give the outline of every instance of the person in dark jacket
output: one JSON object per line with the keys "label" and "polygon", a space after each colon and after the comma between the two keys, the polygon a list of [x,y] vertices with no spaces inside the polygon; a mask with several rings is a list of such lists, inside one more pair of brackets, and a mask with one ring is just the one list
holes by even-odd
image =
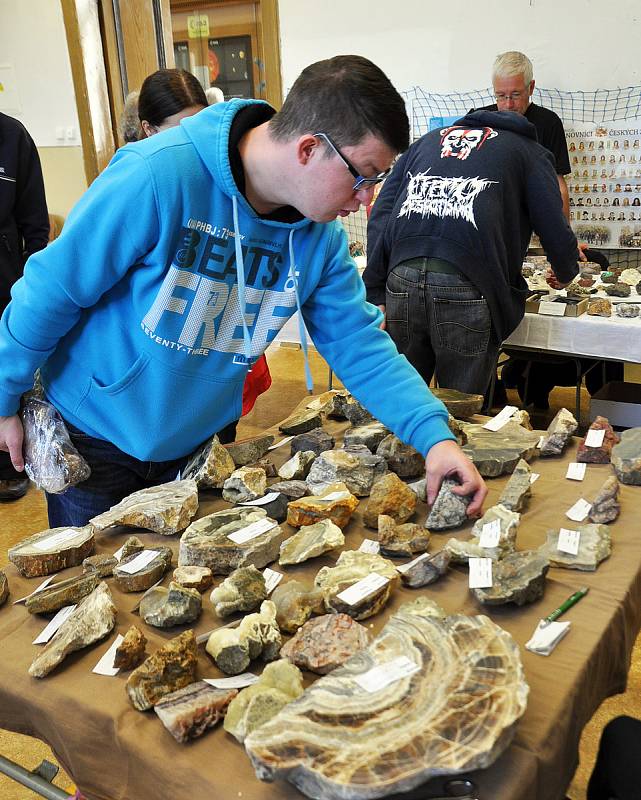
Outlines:
{"label": "person in dark jacket", "polygon": [[[24,264],[30,255],[44,248],[48,243],[49,223],[41,165],[35,144],[23,125],[16,119],[0,113],[0,315],[9,303],[12,285],[22,276]],[[14,469],[8,453],[0,451],[0,500],[15,499],[25,494],[30,480]]]}
{"label": "person in dark jacket", "polygon": [[577,273],[578,244],[563,214],[561,197],[551,154],[537,143],[534,126],[522,115],[512,112],[472,112],[450,127],[425,134],[399,159],[373,206],[368,225],[368,261],[364,276],[368,300],[384,310],[386,329],[398,347],[428,383],[435,374],[440,386],[475,393],[486,392],[501,342],[510,335],[524,315],[527,286],[520,271],[533,229],[539,236],[553,269],[547,281],[556,289],[568,284]]}

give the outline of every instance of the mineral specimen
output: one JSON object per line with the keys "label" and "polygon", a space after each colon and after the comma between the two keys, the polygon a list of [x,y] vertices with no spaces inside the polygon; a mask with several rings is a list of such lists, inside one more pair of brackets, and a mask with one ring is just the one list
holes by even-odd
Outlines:
{"label": "mineral specimen", "polygon": [[402,565],[396,569],[399,570],[403,584],[413,588],[418,588],[433,583],[440,577],[445,574],[449,566],[450,560],[450,554],[446,550],[442,550],[432,555],[424,554],[416,558],[407,565]]}
{"label": "mineral specimen", "polygon": [[[344,415],[355,428],[376,421],[370,412],[357,400],[353,396],[349,396],[346,401],[342,404]],[[336,398],[335,408],[341,404],[340,396]]]}
{"label": "mineral specimen", "polygon": [[330,415],[334,412],[337,397],[346,398],[350,395],[347,390],[336,390],[332,389],[320,394],[312,399],[305,407],[311,410],[320,411],[325,414]]}
{"label": "mineral specimen", "polygon": [[238,695],[238,689],[217,689],[202,681],[197,681],[165,696],[154,706],[154,710],[166,728],[178,743],[182,743],[199,737],[224,717],[230,702]]}
{"label": "mineral specimen", "polygon": [[473,462],[483,477],[494,477],[512,472],[520,459],[530,460],[537,452],[536,448],[539,440],[539,435],[527,430],[515,421],[510,420],[497,431],[488,430],[481,425],[464,423],[463,427],[468,439],[467,443],[462,447],[463,451]]}
{"label": "mineral specimen", "polygon": [[305,433],[299,434],[292,439],[290,445],[290,451],[292,456],[299,451],[310,451],[318,455],[327,450],[331,450],[334,446],[335,442],[334,438],[326,431],[323,428],[319,427]]}
{"label": "mineral specimen", "polygon": [[49,586],[28,597],[25,603],[26,610],[32,614],[52,613],[66,606],[77,604],[83,598],[95,590],[100,580],[97,572],[69,578]]}
{"label": "mineral specimen", "polygon": [[224,482],[233,472],[235,468],[235,463],[228,450],[220,444],[218,437],[216,434],[212,439],[203,445],[192,457],[182,471],[182,478],[194,480],[200,488],[206,486],[221,488]]}
{"label": "mineral specimen", "polygon": [[80,528],[66,527],[58,527],[46,530],[28,537],[9,549],[8,558],[24,577],[37,577],[53,573],[63,569],[81,564],[83,560],[94,552],[95,546],[94,530],[91,524]]}
{"label": "mineral specimen", "polygon": [[638,269],[632,268],[622,270],[619,279],[622,283],[627,284],[630,286],[636,286],[641,280],[641,273]]}
{"label": "mineral specimen", "polygon": [[501,559],[514,551],[518,526],[520,521],[520,514],[507,508],[500,503],[491,507],[484,513],[483,517],[476,521],[472,529],[472,540],[480,544],[480,540],[486,525],[499,524],[499,537],[498,544],[494,547],[483,547],[485,557],[490,557],[494,559]]}
{"label": "mineral specimen", "polygon": [[193,566],[180,566],[175,569],[173,573],[173,580],[183,586],[187,588],[195,589],[200,592],[203,592],[211,586],[213,582],[213,576],[212,571],[208,567],[191,565]]}
{"label": "mineral specimen", "polygon": [[[377,613],[387,602],[393,589],[398,582],[398,574],[392,562],[378,555],[351,550],[342,551],[334,567],[322,567],[315,578],[315,586],[323,591],[325,607],[328,612],[345,613],[357,620],[364,619]],[[358,597],[350,596],[346,599],[341,593],[374,573],[378,576],[372,585],[367,584],[367,593],[359,593]]]}
{"label": "mineral specimen", "polygon": [[620,510],[620,504],[618,500],[619,486],[619,482],[615,476],[611,476],[604,482],[595,499],[588,514],[589,522],[600,524],[606,524],[612,522],[618,517]]}
{"label": "mineral specimen", "polygon": [[515,422],[519,425],[530,431],[533,429],[530,419],[529,413],[524,409],[519,409],[512,414],[511,420]]}
{"label": "mineral specimen", "polygon": [[430,391],[446,406],[449,413],[456,418],[468,418],[480,412],[484,401],[484,396],[481,394],[468,394],[454,389],[440,388],[435,388]]}
{"label": "mineral specimen", "polygon": [[291,415],[279,425],[279,430],[285,434],[290,434],[294,435],[301,434],[321,426],[322,422],[321,417],[319,412],[314,410],[304,409],[304,410],[296,412]]}
{"label": "mineral specimen", "polygon": [[624,318],[634,318],[639,316],[639,306],[635,304],[631,303],[619,303],[615,305],[616,316]]}
{"label": "mineral specimen", "polygon": [[2,606],[6,601],[9,595],[9,586],[8,581],[6,575],[4,571],[0,570],[0,606]]}
{"label": "mineral specimen", "polygon": [[308,526],[301,526],[298,532],[284,541],[280,547],[279,565],[297,564],[335,549],[344,545],[345,539],[341,529],[328,518]]}
{"label": "mineral specimen", "polygon": [[29,675],[38,678],[45,677],[71,653],[86,647],[104,638],[114,628],[116,616],[116,608],[107,584],[101,581],[94,591],[83,599],[36,657],[29,668]]}
{"label": "mineral specimen", "polygon": [[554,417],[542,439],[540,450],[542,456],[560,455],[579,425],[573,415],[567,409],[562,408]]}
{"label": "mineral specimen", "polygon": [[145,549],[144,543],[136,536],[130,536],[126,541],[122,547],[122,550],[120,554],[119,560],[123,560],[134,554],[141,552]]}
{"label": "mineral specimen", "polygon": [[230,503],[240,503],[254,500],[265,495],[267,485],[266,474],[264,470],[260,468],[255,468],[248,466],[244,466],[235,470],[229,478],[224,481],[222,495],[225,500]]}
{"label": "mineral specimen", "polygon": [[546,577],[550,564],[546,556],[538,552],[530,551],[522,551],[509,554],[503,560],[492,562],[492,574],[493,586],[488,588],[476,588],[472,590],[477,599],[484,604],[491,605],[514,603],[519,606],[538,600],[544,593]]}
{"label": "mineral specimen", "polygon": [[251,611],[259,606],[262,601],[266,599],[267,595],[264,576],[252,565],[237,569],[212,591],[210,598],[214,606],[215,613],[220,617],[225,617],[239,611]]}
{"label": "mineral specimen", "polygon": [[381,514],[378,518],[378,537],[381,555],[389,557],[411,557],[418,553],[426,552],[429,544],[430,534],[424,527],[414,523],[397,524],[391,516]]}
{"label": "mineral specimen", "polygon": [[445,478],[442,482],[440,489],[425,523],[425,527],[432,531],[439,531],[457,527],[463,524],[467,519],[467,509],[472,499],[472,495],[463,495],[455,494],[452,490],[460,485],[455,479]]}
{"label": "mineral specimen", "polygon": [[249,734],[263,725],[289,703],[302,695],[303,691],[302,676],[299,669],[283,658],[266,666],[262,673],[258,682],[242,690],[231,702],[224,721],[224,729],[242,743]]}
{"label": "mineral specimen", "polygon": [[617,282],[613,284],[605,287],[605,291],[609,296],[622,297],[626,297],[630,296],[631,292],[631,288],[627,283]]}
{"label": "mineral specimen", "polygon": [[[509,745],[517,722],[525,711],[528,692],[518,648],[512,637],[485,616],[453,616],[441,619],[415,609],[413,614],[403,606],[368,648],[357,653],[342,666],[318,680],[299,698],[245,738],[245,746],[259,779],[286,778],[306,795],[327,800],[365,800],[409,791],[434,776],[458,775],[489,766]],[[367,692],[357,681],[367,682],[374,670],[392,662],[402,663],[414,672]]]}
{"label": "mineral specimen", "polygon": [[611,461],[618,479],[624,484],[633,485],[641,485],[641,427],[634,427],[621,433],[621,442],[614,446],[611,453]]}
{"label": "mineral specimen", "polygon": [[426,493],[427,493],[426,486],[426,478],[419,479],[420,480],[407,484],[408,488],[416,495],[419,500],[426,502],[427,498]]}
{"label": "mineral specimen", "polygon": [[169,628],[176,625],[190,623],[197,619],[201,612],[202,606],[201,596],[197,590],[186,588],[171,580],[169,587],[157,586],[150,588],[143,597],[140,603],[139,612],[140,616],[147,624],[161,628]]}
{"label": "mineral specimen", "polygon": [[613,272],[609,271],[603,271],[601,274],[601,280],[603,284],[616,284],[617,280],[617,276]]}
{"label": "mineral specimen", "polygon": [[95,572],[100,578],[109,577],[113,574],[114,567],[118,564],[118,560],[114,556],[107,554],[98,554],[84,559],[82,563],[83,573],[87,573]]}
{"label": "mineral specimen", "polygon": [[245,616],[237,628],[222,628],[213,631],[208,640],[205,650],[213,659],[220,670],[230,675],[240,674],[246,670],[251,661],[259,657],[268,662],[277,659],[282,643],[282,638],[276,620],[276,607],[273,602],[266,600],[261,605],[260,612]]}
{"label": "mineral specimen", "polygon": [[390,435],[390,431],[381,423],[375,421],[368,424],[348,429],[345,433],[343,439],[343,446],[346,447],[356,444],[361,444],[367,447],[370,451],[374,453],[381,441]]}
{"label": "mineral specimen", "polygon": [[467,564],[470,558],[476,558],[489,557],[487,553],[480,546],[477,539],[473,540],[461,540],[454,538],[450,538],[446,543],[444,549],[453,563],[460,564]]}
{"label": "mineral specimen", "polygon": [[144,659],[147,640],[144,635],[136,626],[132,625],[127,631],[122,640],[115,653],[113,666],[118,669],[131,670],[138,666]]}
{"label": "mineral specimen", "polygon": [[305,623],[297,632],[294,637],[281,648],[281,655],[299,668],[322,674],[327,674],[342,664],[355,653],[368,646],[370,639],[367,629],[347,615],[340,614],[327,614]]}
{"label": "mineral specimen", "polygon": [[290,499],[299,499],[311,493],[305,481],[295,480],[293,481],[280,481],[271,485],[269,488],[270,492],[278,492]]}
{"label": "mineral specimen", "polygon": [[423,456],[411,446],[403,443],[399,438],[391,434],[381,441],[376,451],[377,455],[381,456],[385,459],[390,470],[401,477],[415,477],[423,474],[425,470],[425,460]]}
{"label": "mineral specimen", "polygon": [[255,462],[263,457],[274,442],[274,436],[270,434],[266,434],[256,437],[247,438],[224,445],[225,448],[231,456],[234,462],[237,467],[244,466]]}
{"label": "mineral specimen", "polygon": [[374,481],[387,471],[387,467],[383,458],[373,455],[365,448],[366,453],[343,450],[326,451],[316,458],[307,477],[307,483],[313,494],[318,495],[323,493],[333,484],[340,482],[344,483],[350,492],[357,497],[368,495]]}
{"label": "mineral specimen", "polygon": [[590,463],[606,464],[610,463],[612,449],[620,440],[618,435],[616,434],[606,418],[597,416],[591,425],[588,431],[588,437],[590,431],[604,431],[604,437],[601,445],[595,446],[588,446],[585,438],[580,442],[578,447],[576,459],[577,462]]}
{"label": "mineral specimen", "polygon": [[196,481],[191,480],[180,480],[142,489],[131,494],[109,510],[91,519],[91,523],[99,531],[114,525],[123,525],[147,529],[163,535],[172,535],[186,528],[198,509],[198,493]]}
{"label": "mineral specimen", "polygon": [[527,462],[521,459],[517,464],[499,499],[499,503],[509,510],[519,512],[523,509],[531,495],[531,477],[532,473]]}
{"label": "mineral specimen", "polygon": [[587,311],[588,315],[592,315],[606,317],[610,317],[612,312],[612,303],[608,299],[602,298],[594,298],[590,300]]}
{"label": "mineral specimen", "polygon": [[330,519],[342,529],[346,526],[359,502],[357,498],[349,492],[344,483],[330,484],[323,493],[313,497],[304,497],[289,503],[287,523],[295,527],[300,527],[304,525],[310,525],[323,519]]}
{"label": "mineral specimen", "polygon": [[307,586],[296,580],[291,580],[278,586],[272,594],[271,598],[277,609],[276,620],[279,627],[284,632],[293,633],[297,630],[308,620],[312,613],[322,613],[324,609],[323,595],[321,591]]}
{"label": "mineral specimen", "polygon": [[249,466],[255,468],[259,468],[264,470],[267,478],[272,478],[277,476],[277,471],[275,466],[273,462],[268,458],[264,457],[248,465]]}
{"label": "mineral specimen", "polygon": [[577,555],[558,550],[559,530],[548,531],[546,543],[540,548],[540,552],[547,557],[552,565],[558,567],[563,567],[585,571],[594,571],[601,562],[611,555],[611,537],[607,525],[599,524],[587,524],[578,526],[576,530],[580,531],[580,537]]}
{"label": "mineral specimen", "polygon": [[157,704],[161,698],[195,681],[197,666],[197,643],[193,630],[187,630],[171,640],[149,657],[131,673],[126,684],[126,690],[130,701],[135,708],[140,711],[148,710]]}
{"label": "mineral specimen", "polygon": [[298,450],[294,455],[279,468],[278,475],[281,479],[289,481],[294,480],[304,480],[308,475],[316,456],[315,451],[308,451]]}
{"label": "mineral specimen", "polygon": [[390,516],[398,523],[404,523],[411,517],[416,508],[417,496],[412,489],[400,479],[396,473],[390,472],[375,481],[371,488],[369,497],[363,513],[363,520],[365,525],[372,528],[376,528],[378,524],[378,517],[382,514]]}
{"label": "mineral specimen", "polygon": [[171,566],[171,561],[173,554],[171,549],[167,547],[157,547],[152,550],[157,554],[140,569],[132,573],[128,571],[128,566],[136,559],[140,558],[142,553],[136,553],[120,561],[113,571],[116,584],[122,592],[134,592],[145,591],[160,579]]}

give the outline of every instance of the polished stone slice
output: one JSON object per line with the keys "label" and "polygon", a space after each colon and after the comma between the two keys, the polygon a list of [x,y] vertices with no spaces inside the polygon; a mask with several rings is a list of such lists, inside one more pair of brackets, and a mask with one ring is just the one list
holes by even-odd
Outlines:
{"label": "polished stone slice", "polygon": [[608,526],[601,524],[583,524],[575,529],[581,532],[578,554],[575,555],[558,550],[559,530],[548,531],[546,543],[540,548],[540,552],[547,557],[552,565],[558,567],[563,567],[585,571],[594,571],[602,561],[609,557],[611,553],[611,538]]}
{"label": "polished stone slice", "polygon": [[298,564],[343,546],[346,541],[341,529],[329,519],[324,519],[314,524],[301,527],[298,532],[287,539],[280,545],[279,565],[285,565]]}
{"label": "polished stone slice", "polygon": [[475,522],[472,529],[472,540],[480,545],[480,539],[485,525],[490,524],[498,520],[500,527],[499,543],[496,547],[484,548],[484,556],[499,560],[514,552],[518,527],[520,522],[520,514],[507,508],[500,503],[489,508],[480,519]]}
{"label": "polished stone slice", "polygon": [[118,669],[131,670],[138,666],[145,659],[147,639],[143,633],[133,624],[125,634],[121,643],[117,648],[115,653],[113,666]]}
{"label": "polished stone slice", "polygon": [[606,317],[610,317],[612,312],[612,302],[605,298],[594,298],[590,300],[587,311],[588,315],[592,315]]}
{"label": "polished stone slice", "polygon": [[344,483],[352,494],[358,497],[368,495],[374,481],[387,471],[387,467],[383,458],[373,455],[364,447],[365,452],[341,450],[326,451],[316,458],[307,477],[307,483],[313,494],[320,495],[331,485],[338,482]]}
{"label": "polished stone slice", "polygon": [[116,617],[116,609],[106,582],[101,582],[94,591],[83,599],[33,661],[29,669],[29,675],[38,678],[45,677],[71,653],[84,648],[102,639],[114,628]]}
{"label": "polished stone slice", "polygon": [[95,572],[88,574],[84,574],[65,579],[47,587],[35,594],[30,595],[25,602],[25,607],[30,614],[41,614],[54,612],[64,607],[76,604],[96,589],[100,580],[99,575]]}
{"label": "polished stone slice", "polygon": [[397,524],[391,516],[381,514],[378,518],[378,540],[380,544],[380,554],[389,557],[404,557],[411,558],[415,555],[426,552],[429,544],[430,534],[424,527],[414,523]]}
{"label": "polished stone slice", "polygon": [[492,567],[493,586],[485,589],[471,589],[475,596],[480,602],[489,605],[497,605],[509,603],[513,603],[519,606],[536,601],[543,596],[546,578],[550,563],[545,555],[534,551],[521,551],[510,554],[500,561],[493,562]]}
{"label": "polished stone slice", "polygon": [[230,705],[224,723],[224,729],[242,743],[248,734],[272,718],[283,708],[303,693],[302,675],[299,669],[285,659],[281,659],[266,666],[257,682],[241,691]]}
{"label": "polished stone slice", "polygon": [[294,455],[279,468],[278,475],[282,480],[290,481],[295,480],[304,480],[308,475],[313,463],[316,458],[316,453],[311,450],[304,451],[299,449]]}
{"label": "polished stone slice", "polygon": [[264,470],[260,468],[255,468],[248,466],[244,466],[235,470],[229,478],[225,480],[222,493],[223,499],[230,503],[240,503],[254,500],[260,498],[266,493],[267,483],[266,474]]}
{"label": "polished stone slice", "polygon": [[140,711],[148,710],[157,704],[161,698],[185,686],[195,682],[198,656],[196,639],[193,630],[187,630],[169,641],[149,657],[131,673],[126,684],[127,695],[134,708]]}
{"label": "polished stone slice", "polygon": [[390,470],[401,477],[414,477],[422,475],[425,471],[425,460],[423,456],[411,446],[403,443],[400,439],[392,434],[381,441],[376,450],[377,455],[381,456],[385,459]]}
{"label": "polished stone slice", "polygon": [[606,524],[614,521],[618,516],[620,512],[620,504],[618,499],[619,489],[619,482],[615,476],[610,476],[604,483],[595,498],[588,515],[589,522],[600,524]]}
{"label": "polished stone slice", "polygon": [[347,615],[340,614],[327,614],[305,623],[290,640],[281,649],[281,655],[299,668],[323,675],[328,673],[340,666],[357,652],[368,646],[370,639],[367,629]]}
{"label": "polished stone slice", "polygon": [[450,554],[446,550],[442,550],[426,558],[414,559],[415,563],[408,569],[404,570],[400,573],[402,583],[412,588],[417,588],[431,584],[447,572],[450,562]]}
{"label": "polished stone slice", "polygon": [[246,671],[251,661],[260,657],[266,662],[274,661],[278,657],[282,644],[282,637],[276,621],[276,606],[272,601],[266,600],[261,604],[260,612],[245,616],[237,628],[221,628],[213,631],[207,642],[206,651],[214,660],[219,669],[229,675],[236,675]]}
{"label": "polished stone slice", "polygon": [[192,622],[197,619],[201,612],[202,606],[201,596],[197,590],[186,588],[171,580],[169,587],[157,586],[150,588],[141,599],[139,613],[144,622],[155,627],[168,628]]}
{"label": "polished stone slice", "polygon": [[244,466],[258,461],[267,453],[269,448],[273,443],[275,437],[271,434],[265,434],[260,436],[247,438],[224,445],[225,448],[231,456],[236,467]]}
{"label": "polished stone slice", "polygon": [[271,485],[268,490],[271,492],[278,492],[284,495],[289,499],[299,499],[310,494],[310,490],[305,481],[297,480],[291,481],[280,481]]}
{"label": "polished stone slice", "polygon": [[191,565],[193,566],[180,566],[175,569],[173,573],[173,580],[186,588],[194,589],[199,592],[203,592],[209,588],[213,583],[213,575],[211,570],[207,567]]}
{"label": "polished stone slice", "polygon": [[425,523],[425,527],[432,531],[439,531],[459,527],[467,520],[467,509],[472,499],[472,495],[462,495],[454,494],[452,490],[460,485],[455,479],[445,478],[442,482],[440,489]]}
{"label": "polished stone slice", "polygon": [[190,459],[182,472],[182,478],[194,480],[199,487],[210,487],[221,488],[224,482],[235,471],[235,463],[228,450],[220,444],[217,434],[212,439],[205,443]]}
{"label": "polished stone slice", "polygon": [[498,431],[491,431],[480,425],[464,423],[463,427],[468,438],[467,444],[462,447],[463,451],[473,462],[483,477],[494,477],[512,473],[520,459],[531,460],[536,453],[539,435],[527,430],[515,421],[510,420]]}
{"label": "polished stone slice", "polygon": [[171,548],[165,547],[156,547],[152,549],[158,553],[149,563],[140,570],[132,574],[121,569],[139,556],[138,552],[120,560],[119,564],[114,568],[113,573],[116,584],[121,591],[130,593],[135,592],[145,591],[162,578],[166,571],[170,568],[173,555]]}
{"label": "polished stone slice", "polygon": [[301,627],[310,617],[312,613],[321,614],[324,610],[323,594],[320,590],[310,587],[296,580],[292,580],[281,584],[272,592],[271,598],[277,609],[276,620],[280,629],[287,633],[293,633]]}
{"label": "polished stone slice", "polygon": [[183,530],[187,527],[198,509],[198,490],[196,482],[192,480],[180,480],[146,488],[132,493],[108,511],[89,520],[98,531],[116,525],[123,525],[151,530],[162,535],[171,535]]}
{"label": "polished stone slice", "polygon": [[633,303],[617,303],[615,307],[616,315],[622,318],[635,318],[639,316],[639,306]]}
{"label": "polished stone slice", "polygon": [[395,472],[389,472],[374,482],[368,499],[363,512],[363,520],[365,525],[371,528],[377,529],[379,515],[387,515],[393,518],[397,523],[404,523],[411,517],[416,508],[417,496],[410,486],[403,482]]}
{"label": "polished stone slice", "polygon": [[4,604],[9,596],[9,587],[8,580],[4,571],[0,570],[0,607]]}
{"label": "polished stone slice", "polygon": [[[342,551],[334,567],[322,567],[315,577],[315,586],[323,591],[325,607],[328,612],[345,613],[357,620],[365,619],[375,614],[384,607],[399,579],[395,566],[388,560],[378,555],[351,550]],[[343,591],[373,573],[388,578],[388,582],[354,604],[349,604],[337,596]]]}
{"label": "polished stone slice", "polygon": [[301,434],[321,426],[322,420],[319,412],[314,410],[305,409],[296,412],[291,415],[279,425],[279,430],[283,433],[289,435],[294,435]]}
{"label": "polished stone slice", "polygon": [[237,612],[254,611],[267,597],[265,579],[255,566],[250,566],[237,569],[212,591],[210,598],[217,616],[225,617]]}
{"label": "polished stone slice", "polygon": [[620,443],[614,446],[611,455],[611,461],[617,477],[621,483],[629,485],[641,485],[641,426],[622,431]]}
{"label": "polished stone slice", "polygon": [[540,450],[542,456],[560,455],[579,425],[573,415],[567,409],[562,408],[554,417],[542,439]]}
{"label": "polished stone slice", "polygon": [[214,575],[228,575],[237,568],[252,565],[259,567],[265,566],[278,558],[280,545],[287,534],[277,525],[247,541],[237,543],[228,537],[266,518],[266,510],[257,506],[233,508],[213,513],[202,518],[191,524],[180,538],[178,566],[208,566]]}
{"label": "polished stone slice", "polygon": [[367,447],[372,453],[376,452],[378,446],[390,433],[389,429],[380,422],[375,421],[368,424],[351,428],[346,431],[343,438],[343,446],[346,447],[357,444],[361,444]]}
{"label": "polished stone slice", "polygon": [[333,449],[335,442],[334,438],[326,431],[321,426],[296,436],[291,440],[290,447],[290,452],[292,456],[301,451],[310,451],[318,455],[325,451]]}
{"label": "polished stone slice", "polygon": [[482,394],[469,394],[454,389],[440,388],[431,389],[433,395],[443,402],[450,414],[457,418],[468,418],[480,412],[483,405],[484,397]]}
{"label": "polished stone slice", "polygon": [[145,549],[144,543],[136,536],[130,536],[126,541],[122,547],[122,550],[120,554],[120,561],[125,559],[134,554],[141,552]]}
{"label": "polished stone slice", "polygon": [[101,578],[113,576],[113,569],[117,566],[118,561],[113,555],[105,554],[98,554],[84,559],[82,563],[83,573],[87,574],[94,572]]}
{"label": "polished stone slice", "polygon": [[326,490],[317,496],[304,497],[289,503],[287,520],[288,524],[297,527],[313,524],[323,519],[330,519],[342,529],[346,526],[359,503],[358,499],[350,493],[345,484],[340,482],[329,485]]}
{"label": "polished stone slice", "polygon": [[197,681],[165,696],[154,706],[154,710],[166,728],[178,743],[182,743],[198,738],[224,718],[228,705],[238,693],[238,689],[217,689],[202,681]]}
{"label": "polished stone slice", "polygon": [[[525,711],[528,691],[517,645],[510,635],[485,616],[452,616],[442,619],[416,607],[411,610],[404,606],[390,619],[373,643],[328,675],[320,678],[299,698],[247,737],[244,743],[258,777],[264,780],[287,779],[307,796],[327,800],[364,800],[407,792],[435,776],[461,775],[491,765],[510,744],[516,724]],[[371,693],[362,689],[354,680],[402,655],[418,666],[418,671]]]}
{"label": "polished stone slice", "polygon": [[[37,577],[54,573],[66,568],[78,565],[95,551],[95,532],[91,524],[80,528],[68,527],[58,527],[46,530],[28,537],[9,549],[8,554],[9,561],[14,564],[23,577]],[[66,530],[69,534],[65,535]]]}
{"label": "polished stone slice", "polygon": [[586,446],[586,438],[581,440],[578,447],[576,461],[584,463],[610,464],[611,454],[612,448],[621,440],[615,432],[607,419],[601,416],[597,416],[590,426],[589,430],[605,431],[603,442],[599,447]]}
{"label": "polished stone slice", "polygon": [[620,282],[616,282],[615,284],[606,286],[605,291],[609,296],[622,297],[626,297],[630,296],[631,292],[631,287],[627,284]]}
{"label": "polished stone slice", "polygon": [[532,472],[529,466],[525,460],[520,459],[515,468],[499,499],[499,503],[509,510],[519,512],[524,508],[531,495],[531,478]]}

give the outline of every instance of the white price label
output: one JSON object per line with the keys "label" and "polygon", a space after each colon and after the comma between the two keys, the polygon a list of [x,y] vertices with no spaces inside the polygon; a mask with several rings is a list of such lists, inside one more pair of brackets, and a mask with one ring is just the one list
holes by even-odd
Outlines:
{"label": "white price label", "polygon": [[545,620],[541,620],[531,639],[525,645],[526,649],[541,655],[549,656],[558,643],[568,632],[571,624],[569,621],[561,622],[556,621],[545,624]]}
{"label": "white price label", "polygon": [[557,545],[557,550],[573,555],[577,555],[578,553],[580,542],[581,532],[567,529],[561,527],[559,534]]}
{"label": "white price label", "polygon": [[509,420],[517,410],[517,407],[508,405],[503,408],[495,417],[490,420],[483,426],[484,428],[495,432],[501,429]]}
{"label": "white price label", "polygon": [[33,644],[44,644],[48,642],[62,625],[66,621],[76,608],[75,604],[61,608],[58,612],[38,636],[34,639]]}
{"label": "white price label", "polygon": [[266,590],[268,595],[276,588],[281,581],[283,577],[283,573],[279,572],[268,567],[266,567],[263,572],[263,576],[265,580]]}
{"label": "white price label", "polygon": [[530,482],[531,486],[533,484],[539,479],[540,475],[541,474],[535,473],[531,473],[530,478]]}
{"label": "white price label", "polygon": [[269,450],[273,450],[278,448],[284,445],[289,442],[293,439],[293,436],[289,436],[284,438],[278,442],[272,445],[267,449]]}
{"label": "white price label", "polygon": [[114,552],[113,556],[117,561],[121,561],[123,550],[124,552],[125,545],[123,544],[118,550]]}
{"label": "white price label", "polygon": [[589,429],[586,436],[585,441],[585,446],[597,448],[602,446],[604,441],[605,433],[606,433],[605,429]]}
{"label": "white price label", "polygon": [[536,446],[537,449],[541,449],[545,440],[545,436],[543,435],[542,434],[539,438],[539,439]]}
{"label": "white price label", "polygon": [[225,678],[209,679],[205,678],[202,680],[215,688],[223,689],[242,688],[255,684],[259,679],[258,675],[251,673],[243,673],[238,675]]}
{"label": "white price label", "polygon": [[359,548],[359,551],[364,553],[377,554],[380,552],[380,543],[374,540],[366,538],[362,542]]}
{"label": "white price label", "polygon": [[94,673],[106,676],[113,677],[117,675],[119,671],[119,668],[114,667],[114,663],[116,651],[122,642],[124,638],[123,634],[118,634],[112,644],[94,667],[92,671]]}
{"label": "white price label", "polygon": [[240,506],[259,506],[267,504],[273,501],[278,498],[279,494],[278,492],[271,492],[253,501],[248,501],[237,504]]}
{"label": "white price label", "polygon": [[54,549],[68,541],[68,540],[78,536],[78,530],[70,529],[65,529],[49,536],[42,540],[33,544],[33,547],[38,550],[44,551]]}
{"label": "white price label", "polygon": [[425,559],[429,558],[429,553],[423,553],[411,561],[396,567],[397,571],[403,574],[410,570],[413,566]]}
{"label": "white price label", "polygon": [[493,584],[492,581],[492,558],[470,558],[468,562],[469,566],[469,588],[491,588]]}
{"label": "white price label", "polygon": [[586,518],[591,508],[591,503],[582,498],[581,498],[566,512],[566,516],[570,519],[577,522],[583,522]]}
{"label": "white price label", "polygon": [[19,604],[25,603],[28,598],[32,596],[45,589],[54,579],[58,573],[49,576],[35,589],[28,595],[18,599],[13,602],[14,605]]}
{"label": "white price label", "polygon": [[417,664],[406,656],[399,656],[391,661],[377,666],[354,678],[354,681],[364,690],[371,693],[378,691],[395,682],[403,678],[408,677],[416,672],[421,668]]}
{"label": "white price label", "polygon": [[124,564],[119,565],[118,569],[129,574],[134,574],[142,570],[149,565],[154,558],[159,555],[159,551],[151,550],[144,550],[139,553],[130,561]]}
{"label": "white price label", "polygon": [[384,586],[389,582],[389,578],[374,572],[367,576],[341,592],[336,597],[349,605],[354,605]]}
{"label": "white price label", "polygon": [[568,465],[566,476],[566,478],[573,480],[580,481],[584,480],[587,465],[586,463],[573,462]]}
{"label": "white price label", "polygon": [[228,535],[227,538],[237,544],[243,544],[259,536],[277,526],[277,522],[269,518],[264,518],[253,523]]}
{"label": "white price label", "polygon": [[538,313],[542,315],[561,316],[565,315],[567,304],[548,301],[541,301],[539,304]]}
{"label": "white price label", "polygon": [[501,528],[499,519],[495,519],[488,523],[484,524],[481,533],[479,540],[479,546],[483,548],[493,548],[498,546],[500,540]]}

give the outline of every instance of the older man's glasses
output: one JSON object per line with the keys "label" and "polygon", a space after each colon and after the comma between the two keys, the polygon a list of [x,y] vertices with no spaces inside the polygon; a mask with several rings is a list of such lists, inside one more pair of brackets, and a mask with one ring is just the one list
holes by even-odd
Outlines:
{"label": "older man's glasses", "polygon": [[516,91],[509,94],[501,93],[496,93],[495,96],[497,103],[508,102],[506,101],[518,102],[525,93],[520,91]]}
{"label": "older man's glasses", "polygon": [[336,154],[343,162],[351,174],[356,179],[352,190],[357,191],[363,188],[368,188],[380,183],[387,178],[391,171],[391,167],[388,169],[372,177],[367,177],[361,176],[357,169],[353,165],[341,152],[328,135],[322,132],[315,132],[313,136],[323,138]]}

